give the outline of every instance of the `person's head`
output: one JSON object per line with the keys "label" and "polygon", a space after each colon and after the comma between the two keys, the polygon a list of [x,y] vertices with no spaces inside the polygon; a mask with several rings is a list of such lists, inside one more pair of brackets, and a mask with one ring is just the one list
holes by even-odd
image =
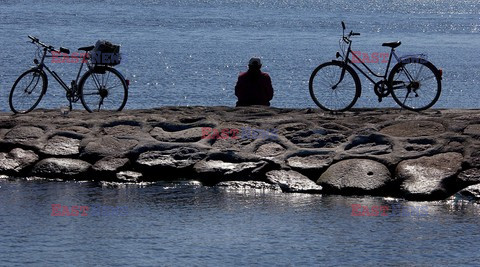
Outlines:
{"label": "person's head", "polygon": [[250,68],[248,69],[255,70],[260,70],[261,66],[262,68],[261,59],[257,57],[252,57],[249,61],[248,67]]}

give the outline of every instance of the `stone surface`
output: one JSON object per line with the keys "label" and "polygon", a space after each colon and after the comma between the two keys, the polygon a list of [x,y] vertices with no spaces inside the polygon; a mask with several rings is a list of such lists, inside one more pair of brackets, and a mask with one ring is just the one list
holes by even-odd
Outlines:
{"label": "stone surface", "polygon": [[[394,108],[370,109],[354,109],[348,112],[334,114],[315,109],[282,109],[271,107],[161,107],[156,109],[90,113],[80,110],[73,110],[66,116],[61,116],[58,110],[39,109],[25,115],[13,115],[9,113],[0,113],[0,151],[4,168],[0,170],[0,175],[23,177],[29,175],[35,165],[41,166],[46,165],[43,161],[49,158],[80,159],[95,165],[86,172],[87,177],[98,180],[118,181],[117,173],[131,171],[142,174],[142,181],[157,181],[168,177],[201,179],[204,184],[213,185],[222,181],[267,181],[267,173],[271,171],[295,171],[314,181],[329,174],[332,185],[325,183],[322,193],[391,195],[397,197],[428,199],[440,199],[477,181],[480,167],[480,114],[478,110],[428,110],[418,113]],[[410,161],[416,162],[423,157],[434,157],[453,152],[460,153],[464,157],[455,174],[448,174],[439,166],[442,178],[422,181],[413,177],[401,181],[394,171],[399,166],[407,166]],[[226,128],[249,128],[263,131],[268,129],[278,134],[278,138],[265,140],[252,138],[226,139],[202,139],[202,127],[208,127],[220,130]],[[370,160],[368,164],[344,165],[342,172],[345,176],[342,182],[332,172],[341,161],[354,160]],[[55,169],[73,169],[57,162],[46,175],[77,178],[76,174],[60,175],[63,171],[55,173]],[[15,157],[9,153],[14,149],[32,150],[27,155]],[[426,169],[434,169],[429,162],[419,162]],[[416,191],[422,184],[432,188]],[[394,173],[389,174],[382,164]],[[449,164],[458,161],[449,159]]]}
{"label": "stone surface", "polygon": [[230,190],[265,190],[280,191],[282,190],[278,184],[272,184],[261,181],[223,181],[225,182],[221,182],[216,185],[217,187],[224,188]]}
{"label": "stone surface", "polygon": [[441,124],[436,122],[428,121],[406,121],[408,122],[403,122],[391,125],[384,128],[379,132],[388,135],[398,137],[409,137],[428,136],[440,134],[445,131],[445,127]]}
{"label": "stone surface", "polygon": [[448,185],[460,170],[463,159],[461,154],[454,152],[450,152],[427,157],[423,157],[416,159],[402,161],[396,168],[396,177],[402,181],[401,188],[404,192],[406,197],[410,199],[427,200],[443,199],[454,193],[449,189]]}
{"label": "stone surface", "polygon": [[275,170],[267,173],[266,174],[267,181],[272,184],[277,184],[284,192],[295,193],[321,193],[322,187],[316,184],[316,183],[305,176],[295,171],[289,170],[291,171],[279,170]]}
{"label": "stone surface", "polygon": [[479,199],[480,201],[480,184],[475,184],[477,185],[472,185],[466,188],[465,188],[458,193],[462,195],[462,196],[470,198],[478,201]]}
{"label": "stone surface", "polygon": [[254,162],[242,162],[238,163],[232,162],[227,162],[220,160],[202,160],[194,165],[194,170],[199,176],[202,182],[207,183],[212,181],[216,182],[219,180],[227,181],[228,180],[251,180],[260,174],[261,170],[266,166],[266,162],[262,161]]}
{"label": "stone surface", "polygon": [[142,177],[143,177],[142,173],[131,171],[124,171],[117,173],[116,176],[117,179],[123,182],[127,182],[136,183],[140,182]]}
{"label": "stone surface", "polygon": [[84,161],[76,159],[60,158],[48,158],[42,160],[35,165],[32,171],[32,174],[37,176],[51,178],[49,177],[56,178],[66,179],[75,178],[86,178],[87,173],[90,169],[91,165]]}
{"label": "stone surface", "polygon": [[323,173],[317,181],[317,183],[323,187],[325,191],[349,194],[379,194],[383,195],[388,193],[382,190],[388,186],[393,181],[390,172],[385,165],[375,161],[366,159],[348,159],[333,164]]}
{"label": "stone surface", "polygon": [[458,181],[461,185],[462,186],[466,186],[470,185],[479,184],[480,182],[480,169],[474,168],[473,168],[461,172],[458,176]]}
{"label": "stone surface", "polygon": [[105,136],[91,141],[86,145],[81,154],[81,157],[86,159],[90,161],[109,156],[122,156],[131,150],[138,144],[138,140],[128,139],[122,139],[110,136]]}
{"label": "stone surface", "polygon": [[107,157],[98,161],[94,164],[92,169],[97,172],[116,172],[127,166],[128,166],[129,162],[130,162],[128,158],[123,158]]}
{"label": "stone surface", "polygon": [[20,148],[16,148],[7,153],[0,153],[0,173],[18,173],[22,172],[26,168],[32,166],[40,158],[32,151],[28,150],[24,150]]}
{"label": "stone surface", "polygon": [[206,157],[206,153],[202,152],[198,149],[190,147],[181,147],[172,149],[160,151],[151,151],[145,152],[140,155],[137,160],[137,164],[141,167],[145,169],[161,169],[170,168],[181,169],[193,166],[196,163]]}
{"label": "stone surface", "polygon": [[67,156],[78,155],[79,153],[80,140],[63,136],[57,136],[54,136],[48,140],[42,152],[48,155],[53,156]]}

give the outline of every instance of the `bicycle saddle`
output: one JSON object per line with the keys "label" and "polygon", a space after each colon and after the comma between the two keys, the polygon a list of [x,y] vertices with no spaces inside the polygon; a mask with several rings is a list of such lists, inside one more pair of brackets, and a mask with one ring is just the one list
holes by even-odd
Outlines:
{"label": "bicycle saddle", "polygon": [[397,41],[395,42],[387,42],[382,44],[382,46],[391,47],[391,48],[395,48],[401,45],[401,41]]}
{"label": "bicycle saddle", "polygon": [[93,45],[89,46],[83,47],[78,48],[78,50],[82,50],[87,52],[92,50],[94,47]]}

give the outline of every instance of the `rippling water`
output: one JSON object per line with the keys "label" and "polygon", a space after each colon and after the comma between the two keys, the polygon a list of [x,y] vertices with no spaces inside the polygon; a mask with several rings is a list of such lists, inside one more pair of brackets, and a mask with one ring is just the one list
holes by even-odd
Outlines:
{"label": "rippling water", "polygon": [[[108,265],[163,266],[206,265],[216,266],[267,265],[294,266],[317,265],[385,266],[390,264],[401,265],[419,264],[423,266],[479,264],[480,206],[469,203],[456,202],[416,202],[368,197],[357,198],[352,197],[294,194],[254,191],[230,191],[209,187],[203,187],[193,182],[170,183],[165,182],[147,186],[103,187],[90,183],[23,181],[0,180],[0,261],[6,265],[43,264]],[[372,205],[401,205],[405,207],[422,207],[429,212],[426,216],[401,216],[359,217],[351,216],[351,204]],[[127,207],[123,213],[92,213],[84,217],[51,216],[53,204],[75,206]]]}
{"label": "rippling water", "polygon": [[[308,93],[308,77],[317,65],[334,57],[341,32],[340,21],[345,20],[349,28],[363,34],[354,41],[354,50],[369,52],[389,52],[379,44],[386,41],[402,40],[403,44],[398,50],[398,54],[426,53],[433,63],[444,70],[443,91],[437,107],[478,108],[478,87],[480,64],[476,59],[480,42],[480,5],[477,0],[453,1],[446,0],[366,1],[270,0],[231,0],[91,1],[6,1],[0,3],[1,35],[0,110],[8,110],[7,95],[16,77],[31,64],[35,47],[25,42],[29,33],[48,43],[73,49],[94,43],[98,39],[108,39],[123,45],[124,62],[118,67],[132,82],[127,108],[144,108],[168,105],[235,105],[233,90],[239,72],[244,71],[248,60],[253,54],[263,57],[265,71],[271,74],[275,91],[272,105],[279,107],[314,107]],[[369,82],[363,81],[364,92],[356,107],[397,106],[390,98],[379,105]],[[51,80],[49,94],[42,102],[42,107],[57,108],[67,103],[61,88]],[[68,82],[74,75],[74,64],[57,64],[56,68]],[[383,64],[371,64],[378,71],[383,69]]]}

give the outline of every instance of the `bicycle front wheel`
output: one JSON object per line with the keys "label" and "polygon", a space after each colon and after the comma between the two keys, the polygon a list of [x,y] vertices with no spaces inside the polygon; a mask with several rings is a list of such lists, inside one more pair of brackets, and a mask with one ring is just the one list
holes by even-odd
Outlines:
{"label": "bicycle front wheel", "polygon": [[[351,108],[356,102],[360,94],[361,87],[359,77],[350,66],[346,66],[341,62],[332,61],[321,64],[312,72],[309,82],[309,88],[310,94],[314,102],[321,108],[327,111],[345,111]],[[342,78],[342,72],[344,73]]]}
{"label": "bicycle front wheel", "polygon": [[9,101],[10,109],[15,113],[19,113],[24,114],[29,112],[33,110],[38,104],[46,91],[47,87],[47,78],[45,73],[41,70],[35,68],[27,71],[20,75],[15,82],[11,90],[9,97]]}
{"label": "bicycle front wheel", "polygon": [[89,112],[104,110],[122,111],[127,101],[128,95],[128,87],[125,79],[116,69],[109,67],[96,67],[86,72],[82,77],[79,83],[79,90],[81,101],[85,109]]}
{"label": "bicycle front wheel", "polygon": [[393,99],[403,108],[414,111],[419,111],[427,109],[434,105],[439,98],[441,91],[441,77],[439,72],[433,64],[424,60],[409,60],[409,62],[400,62],[393,67],[389,77],[389,82]]}

